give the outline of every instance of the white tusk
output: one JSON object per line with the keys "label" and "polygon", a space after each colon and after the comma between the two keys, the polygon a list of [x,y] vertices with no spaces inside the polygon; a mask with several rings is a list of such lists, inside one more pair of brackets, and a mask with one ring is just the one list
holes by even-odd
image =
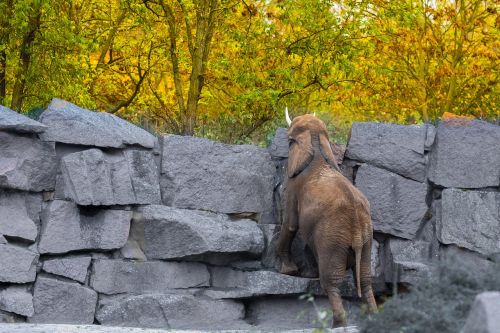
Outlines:
{"label": "white tusk", "polygon": [[292,122],[289,115],[288,110],[287,106],[286,108],[285,106],[285,114],[287,123],[290,128]]}
{"label": "white tusk", "polygon": [[313,116],[316,117],[316,113],[314,111]]}

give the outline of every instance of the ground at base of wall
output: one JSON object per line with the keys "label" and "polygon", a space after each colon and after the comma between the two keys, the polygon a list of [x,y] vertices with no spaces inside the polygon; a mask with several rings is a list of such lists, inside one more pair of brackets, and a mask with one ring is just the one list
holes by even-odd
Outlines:
{"label": "ground at base of wall", "polygon": [[[150,329],[123,327],[114,327],[95,325],[76,325],[54,324],[0,324],[0,333],[83,333],[168,333],[173,333],[177,332],[181,333],[189,333],[222,332],[226,333],[249,332],[260,333],[275,332],[277,331],[254,329],[256,330],[226,330],[212,331],[190,330],[172,330]],[[355,326],[349,326],[349,327],[330,329],[326,329],[325,332],[332,333],[357,333],[359,332]],[[279,332],[300,333],[306,333],[313,332],[313,329],[284,330]]]}

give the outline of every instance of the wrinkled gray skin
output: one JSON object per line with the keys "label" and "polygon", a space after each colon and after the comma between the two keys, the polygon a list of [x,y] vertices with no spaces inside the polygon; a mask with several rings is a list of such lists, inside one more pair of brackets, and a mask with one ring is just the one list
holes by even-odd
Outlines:
{"label": "wrinkled gray skin", "polygon": [[326,127],[322,121],[312,115],[303,115],[294,119],[288,131],[289,141],[288,181],[284,196],[284,220],[277,246],[278,254],[282,262],[281,273],[293,275],[299,270],[291,258],[291,244],[297,230],[312,250],[318,263],[320,281],[328,296],[334,315],[334,327],[347,325],[346,314],[343,307],[339,289],[345,275],[346,269],[352,268],[359,294],[368,304],[368,310],[374,314],[377,310],[371,283],[371,245],[373,232],[368,202],[364,195],[341,174],[336,164],[328,139]]}

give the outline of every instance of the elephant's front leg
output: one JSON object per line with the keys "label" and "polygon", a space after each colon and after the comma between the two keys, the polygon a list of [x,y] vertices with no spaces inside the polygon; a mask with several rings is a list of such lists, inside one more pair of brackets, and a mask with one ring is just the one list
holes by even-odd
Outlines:
{"label": "elephant's front leg", "polygon": [[281,267],[280,271],[282,274],[295,275],[298,273],[298,268],[291,258],[291,244],[294,237],[297,231],[297,228],[292,228],[283,224],[278,242],[277,249],[278,255],[281,261]]}
{"label": "elephant's front leg", "polygon": [[285,214],[284,222],[282,226],[280,234],[277,245],[277,252],[279,257],[281,261],[281,267],[280,272],[284,274],[293,275],[298,274],[298,268],[291,258],[291,245],[298,228],[298,222],[297,215],[295,212],[295,207],[292,206],[290,200],[285,201]]}

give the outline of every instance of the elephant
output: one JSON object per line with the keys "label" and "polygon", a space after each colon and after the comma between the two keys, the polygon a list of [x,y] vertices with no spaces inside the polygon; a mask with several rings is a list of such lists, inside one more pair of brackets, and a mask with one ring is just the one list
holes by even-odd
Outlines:
{"label": "elephant", "polygon": [[337,165],[329,142],[327,129],[324,123],[316,116],[308,114],[296,117],[291,121],[286,108],[286,118],[288,123],[289,155],[287,173],[287,183],[284,193],[283,202],[284,206],[283,223],[277,244],[277,253],[281,261],[280,273],[291,275],[298,274],[298,269],[291,257],[291,243],[297,231],[312,251],[318,264],[320,284],[327,294],[333,312],[333,327],[344,326],[348,323],[343,306],[339,288],[344,278],[347,269],[352,269],[358,296],[363,297],[367,304],[369,313],[377,313],[377,307],[371,283],[371,246],[373,234],[369,203],[365,196],[346,178],[342,175]]}

